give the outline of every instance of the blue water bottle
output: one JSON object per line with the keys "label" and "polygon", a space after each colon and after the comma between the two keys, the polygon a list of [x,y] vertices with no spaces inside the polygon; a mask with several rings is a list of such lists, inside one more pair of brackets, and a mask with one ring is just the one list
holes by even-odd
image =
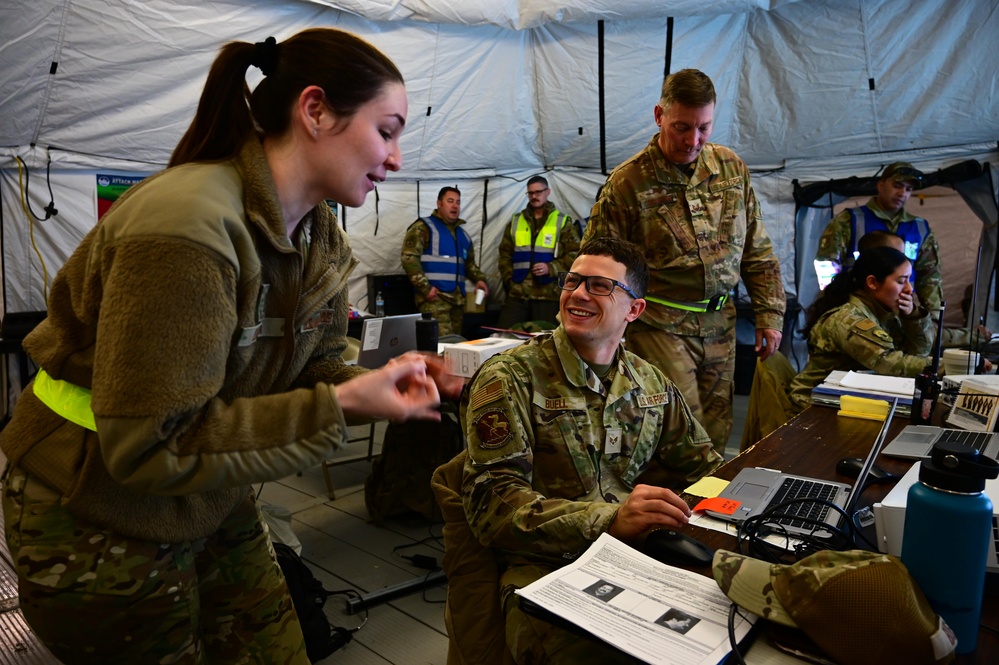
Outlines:
{"label": "blue water bottle", "polygon": [[979,626],[990,540],[993,509],[991,501],[983,492],[986,480],[999,476],[999,462],[980,455],[978,450],[968,445],[940,442],[933,447],[930,460],[922,460],[918,481],[910,487],[907,498],[901,555],[902,561],[922,590],[934,611],[946,621],[958,639],[956,654],[969,653],[975,649]]}

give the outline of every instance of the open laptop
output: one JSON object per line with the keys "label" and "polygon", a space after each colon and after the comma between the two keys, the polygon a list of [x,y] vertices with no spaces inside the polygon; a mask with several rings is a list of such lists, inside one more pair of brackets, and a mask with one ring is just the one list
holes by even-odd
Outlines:
{"label": "open laptop", "polygon": [[999,433],[969,431],[935,426],[917,425],[907,425],[900,434],[885,447],[883,453],[889,456],[913,459],[925,459],[930,457],[931,450],[937,441],[949,441],[975,446],[983,455],[999,460]]}
{"label": "open laptop", "polygon": [[389,360],[406,352],[416,350],[416,322],[423,315],[417,313],[413,314],[366,318],[362,321],[361,346],[357,359],[357,365],[365,368],[374,369],[384,366]]}
{"label": "open laptop", "polygon": [[[867,483],[868,477],[886,439],[888,430],[897,406],[897,399],[893,399],[880,431],[875,439],[853,487],[838,482],[788,474],[775,470],[760,468],[743,468],[721,493],[719,497],[742,502],[732,515],[707,510],[707,514],[722,520],[738,523],[767,511],[770,507],[792,498],[805,497],[828,501],[838,506],[851,516]],[[795,503],[779,511],[825,522],[835,527],[841,523],[842,514],[816,501]],[[827,535],[820,527],[790,517],[774,519],[792,536]]]}

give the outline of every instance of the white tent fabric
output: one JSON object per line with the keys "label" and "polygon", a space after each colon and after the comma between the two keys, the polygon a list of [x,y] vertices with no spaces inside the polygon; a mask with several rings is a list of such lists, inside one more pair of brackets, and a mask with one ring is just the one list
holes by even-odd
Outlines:
{"label": "white tent fabric", "polygon": [[[487,271],[495,272],[497,241],[511,215],[525,205],[525,179],[540,171],[549,175],[554,203],[574,216],[585,217],[605,173],[643,147],[655,130],[652,114],[665,68],[697,67],[713,77],[719,97],[712,140],[732,147],[749,163],[789,293],[795,293],[795,216],[791,182],[870,174],[899,158],[931,171],[967,159],[999,164],[999,61],[993,56],[999,27],[999,0],[673,0],[387,0],[250,2],[246,0],[39,0],[0,6],[0,182],[5,312],[44,309],[45,285],[96,219],[96,173],[146,174],[161,169],[191,118],[210,63],[224,41],[287,37],[306,26],[334,26],[362,35],[394,58],[408,81],[410,120],[402,141],[404,165],[361,208],[345,210],[345,224],[361,264],[350,285],[353,302],[366,307],[365,273],[400,271],[398,249],[406,226],[432,209],[438,188],[456,183],[463,191],[463,210]],[[34,224],[26,207],[40,215],[51,199],[59,214]],[[26,189],[21,162],[31,176]]]}

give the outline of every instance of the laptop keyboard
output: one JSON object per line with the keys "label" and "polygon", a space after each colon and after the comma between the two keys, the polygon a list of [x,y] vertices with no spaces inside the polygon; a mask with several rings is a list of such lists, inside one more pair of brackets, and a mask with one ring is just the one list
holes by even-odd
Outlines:
{"label": "laptop keyboard", "polygon": [[970,445],[982,452],[991,440],[993,435],[991,432],[976,432],[952,429],[944,429],[938,441]]}
{"label": "laptop keyboard", "polygon": [[829,507],[817,502],[822,501],[831,501],[838,491],[838,486],[831,484],[794,478],[786,478],[772,500],[769,505],[775,506],[784,501],[791,499],[804,498],[812,499],[816,501],[804,501],[784,507],[780,512],[788,514],[788,517],[775,518],[769,521],[797,528],[811,529],[814,525],[802,521],[801,518],[823,521],[829,511]]}

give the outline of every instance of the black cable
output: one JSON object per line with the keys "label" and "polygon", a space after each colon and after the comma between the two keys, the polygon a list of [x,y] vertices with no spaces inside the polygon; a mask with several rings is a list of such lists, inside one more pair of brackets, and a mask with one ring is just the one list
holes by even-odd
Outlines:
{"label": "black cable", "polygon": [[445,598],[440,600],[428,598],[427,591],[431,588],[439,588],[448,582],[445,577],[436,587],[429,587],[427,583],[433,573],[433,570],[425,575],[421,597],[424,602],[431,604],[442,604],[446,603],[446,594]]}
{"label": "black cable", "polygon": [[[848,515],[844,509],[829,501],[806,498],[797,498],[782,502],[757,515],[752,516],[741,523],[737,535],[739,552],[773,563],[782,563],[792,550],[797,560],[818,551],[856,549],[858,536],[872,549],[878,549],[864,535],[855,523],[855,516]],[[839,513],[845,520],[846,530],[820,519],[805,517],[783,511],[795,505],[804,503],[813,503],[825,506]],[[813,535],[788,533],[786,526],[777,521],[781,519],[795,520],[805,525],[813,527]],[[782,547],[766,542],[763,538],[772,535],[784,535],[786,545]],[[792,538],[801,542],[792,547],[790,542]],[[820,536],[818,531],[829,532],[830,536]]]}
{"label": "black cable", "polygon": [[733,602],[729,609],[727,626],[729,639],[731,650],[731,658],[734,658],[737,665],[746,665],[746,663],[741,652],[740,653],[738,642],[735,635],[735,617],[738,612],[740,617],[745,618],[738,610],[738,606]]}
{"label": "black cable", "polygon": [[30,214],[38,221],[46,221],[58,213],[54,206],[54,198],[52,192],[50,175],[51,157],[50,153],[47,153],[46,179],[50,196],[50,202],[43,208],[46,214],[44,218],[35,213],[31,206],[29,190],[30,188],[30,172],[25,161],[19,156],[14,157],[20,164],[24,173],[24,187],[23,192],[24,202]]}

